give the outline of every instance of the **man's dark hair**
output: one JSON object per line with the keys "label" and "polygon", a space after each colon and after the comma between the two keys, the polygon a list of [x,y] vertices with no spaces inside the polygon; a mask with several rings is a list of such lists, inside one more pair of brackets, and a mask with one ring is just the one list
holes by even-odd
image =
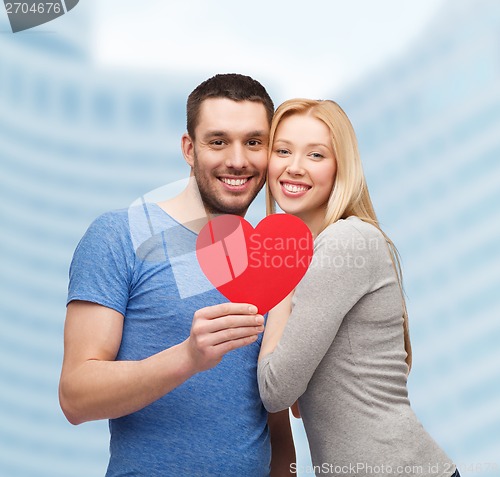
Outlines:
{"label": "man's dark hair", "polygon": [[195,136],[194,132],[199,120],[199,113],[202,102],[207,99],[212,98],[226,98],[235,101],[253,101],[262,103],[266,110],[269,123],[271,123],[274,112],[274,104],[266,90],[259,82],[248,76],[237,74],[217,74],[197,86],[189,96],[187,102],[187,129],[188,133],[193,140]]}

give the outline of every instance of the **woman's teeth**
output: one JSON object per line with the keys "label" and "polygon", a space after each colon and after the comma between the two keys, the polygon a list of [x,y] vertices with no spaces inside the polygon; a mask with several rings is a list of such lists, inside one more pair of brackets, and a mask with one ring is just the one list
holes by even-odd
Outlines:
{"label": "woman's teeth", "polygon": [[308,190],[309,187],[300,185],[291,184],[287,183],[283,183],[283,187],[288,191],[293,193],[300,192]]}

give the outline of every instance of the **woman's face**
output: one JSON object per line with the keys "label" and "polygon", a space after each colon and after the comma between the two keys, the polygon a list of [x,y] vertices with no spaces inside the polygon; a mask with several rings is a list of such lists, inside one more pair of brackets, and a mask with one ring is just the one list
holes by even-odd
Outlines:
{"label": "woman's face", "polygon": [[325,208],[334,184],[336,171],[336,161],[334,155],[330,129],[320,120],[312,116],[300,114],[294,114],[281,120],[275,134],[268,169],[268,179],[271,192],[281,209],[285,212],[298,216],[309,225],[322,221],[325,214]]}

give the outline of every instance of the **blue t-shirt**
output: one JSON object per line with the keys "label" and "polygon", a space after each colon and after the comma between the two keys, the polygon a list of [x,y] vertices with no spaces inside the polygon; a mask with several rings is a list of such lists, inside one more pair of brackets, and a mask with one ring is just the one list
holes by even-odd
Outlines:
{"label": "blue t-shirt", "polygon": [[[207,280],[199,267],[195,253],[196,234],[178,223],[155,204],[146,204],[103,214],[93,222],[77,246],[70,269],[68,301],[83,300],[97,303],[116,310],[124,316],[123,337],[116,360],[141,360],[183,341],[189,336],[194,312],[200,308],[228,301]],[[110,421],[110,460],[106,476],[159,476],[178,477],[237,476],[254,477],[269,476],[270,446],[266,412],[259,397],[256,369],[261,337],[255,343],[228,353],[216,367],[197,374],[155,402],[139,411]]]}

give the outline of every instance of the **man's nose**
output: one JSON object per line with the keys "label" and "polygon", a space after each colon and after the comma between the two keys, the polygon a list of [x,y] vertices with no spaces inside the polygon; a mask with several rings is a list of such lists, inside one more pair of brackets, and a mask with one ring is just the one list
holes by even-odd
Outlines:
{"label": "man's nose", "polygon": [[226,167],[230,168],[239,169],[245,169],[248,165],[248,160],[247,155],[245,149],[243,145],[236,144],[228,150],[228,155],[226,158],[225,163]]}

